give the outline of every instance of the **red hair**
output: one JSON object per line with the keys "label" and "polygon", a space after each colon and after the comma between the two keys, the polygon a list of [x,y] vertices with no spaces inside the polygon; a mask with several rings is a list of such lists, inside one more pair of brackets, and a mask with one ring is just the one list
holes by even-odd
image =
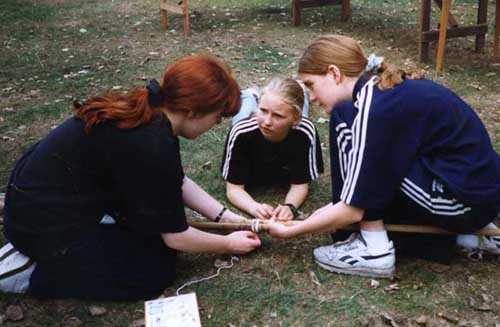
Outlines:
{"label": "red hair", "polygon": [[234,116],[238,111],[241,103],[239,86],[226,65],[214,57],[203,55],[196,55],[183,58],[166,67],[161,84],[161,92],[163,96],[162,106],[154,107],[150,105],[148,90],[144,87],[133,89],[124,94],[115,92],[109,92],[105,95],[92,97],[82,104],[74,103],[75,116],[85,121],[85,132],[89,133],[93,126],[106,121],[115,121],[118,128],[126,129],[133,128],[148,123],[157,115],[163,113],[160,109],[164,107],[168,111],[188,111],[204,113],[210,113],[222,109],[224,117]]}

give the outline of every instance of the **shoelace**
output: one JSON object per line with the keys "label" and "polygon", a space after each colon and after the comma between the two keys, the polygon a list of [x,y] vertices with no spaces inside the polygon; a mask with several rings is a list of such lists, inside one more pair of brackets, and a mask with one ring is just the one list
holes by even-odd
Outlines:
{"label": "shoelace", "polygon": [[365,247],[365,244],[361,239],[362,236],[358,233],[354,233],[353,235],[349,237],[349,239],[340,244],[330,247],[328,252],[328,256],[331,260],[332,259],[341,252],[347,252],[361,247]]}

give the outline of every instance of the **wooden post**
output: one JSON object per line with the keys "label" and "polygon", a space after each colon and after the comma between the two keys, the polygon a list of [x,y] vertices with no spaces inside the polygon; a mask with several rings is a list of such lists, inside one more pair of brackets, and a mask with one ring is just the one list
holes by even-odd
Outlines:
{"label": "wooden post", "polygon": [[443,0],[443,4],[441,12],[440,27],[438,44],[436,64],[436,69],[439,73],[443,71],[444,61],[445,47],[447,30],[448,22],[449,11],[451,8],[451,4],[452,0]]}
{"label": "wooden post", "polygon": [[166,0],[160,0],[160,12],[161,22],[164,29],[167,30],[168,28],[168,11],[165,9],[164,8],[163,3],[164,5]]}
{"label": "wooden post", "polygon": [[[478,25],[487,23],[487,18],[488,0],[479,0],[477,18],[477,23]],[[480,32],[476,34],[475,43],[475,50],[476,52],[480,52],[484,49],[485,41],[485,34],[481,32]]]}
{"label": "wooden post", "polygon": [[[449,13],[448,24],[453,27],[458,27],[459,24],[455,18],[452,13]],[[434,1],[438,6],[440,9],[441,11],[442,7],[442,0],[434,0]]]}
{"label": "wooden post", "polygon": [[184,32],[184,36],[187,37],[190,35],[190,26],[189,7],[189,1],[187,0],[182,0],[183,12],[183,17],[184,19],[183,24]]}
{"label": "wooden post", "polygon": [[493,56],[492,61],[495,62],[500,62],[500,49],[499,51],[500,43],[500,0],[496,0],[495,24],[495,32],[494,39],[493,52]]}
{"label": "wooden post", "polygon": [[301,4],[301,0],[293,0],[292,5],[292,17],[293,25],[295,26],[299,26],[301,23],[301,8],[302,10]]}
{"label": "wooden post", "polygon": [[419,60],[422,62],[427,62],[429,59],[428,53],[429,51],[429,42],[424,39],[424,33],[430,31],[430,24],[431,0],[421,0],[420,24],[419,26],[420,30],[419,35]]}
{"label": "wooden post", "polygon": [[342,15],[341,17],[342,21],[346,21],[350,19],[351,15],[351,11],[350,0],[342,0]]}

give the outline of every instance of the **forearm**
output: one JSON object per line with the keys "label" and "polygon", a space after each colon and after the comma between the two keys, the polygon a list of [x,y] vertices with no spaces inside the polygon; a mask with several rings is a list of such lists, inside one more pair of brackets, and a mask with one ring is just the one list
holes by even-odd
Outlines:
{"label": "forearm", "polygon": [[[214,220],[222,211],[225,206],[211,196],[193,181],[189,178],[185,177],[182,189],[183,193],[183,200],[185,205],[198,212],[209,219]],[[230,210],[225,210],[222,216],[222,221],[235,221],[242,220],[245,218],[236,214]]]}
{"label": "forearm", "polygon": [[358,222],[362,219],[364,211],[363,209],[356,208],[346,204],[343,202],[339,202],[335,204],[331,203],[313,213],[310,217],[296,225],[290,227],[288,237],[295,237],[301,235],[319,231],[330,230],[334,231],[339,228]]}
{"label": "forearm", "polygon": [[242,210],[250,214],[253,212],[255,207],[259,205],[259,203],[255,201],[249,193],[245,190],[243,185],[239,185],[228,183],[226,185],[226,194],[228,199],[233,205]]}
{"label": "forearm", "polygon": [[288,203],[292,204],[296,207],[294,208],[298,208],[302,205],[306,198],[308,194],[309,184],[305,183],[307,184],[292,184],[286,196],[285,201],[284,203]]}
{"label": "forearm", "polygon": [[197,212],[210,219],[214,219],[221,211],[224,206],[216,200],[205,191],[193,181],[186,176],[184,180],[182,188],[183,198],[184,203],[190,208]]}
{"label": "forearm", "polygon": [[168,247],[185,252],[200,252],[223,253],[229,252],[229,248],[228,241],[225,236],[204,232],[194,228],[190,227],[186,231],[178,233],[166,233],[162,234],[163,241]]}

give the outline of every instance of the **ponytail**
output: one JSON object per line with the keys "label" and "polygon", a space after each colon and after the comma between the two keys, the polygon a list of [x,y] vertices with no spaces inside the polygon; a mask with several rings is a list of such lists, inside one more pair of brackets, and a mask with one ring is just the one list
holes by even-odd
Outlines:
{"label": "ponytail", "polygon": [[85,122],[85,131],[88,135],[94,126],[107,121],[114,121],[117,127],[123,129],[134,128],[150,122],[157,116],[163,114],[163,109],[173,112],[178,111],[209,113],[221,110],[224,117],[234,116],[238,111],[241,103],[239,86],[228,68],[219,60],[210,56],[202,55],[195,55],[183,58],[168,66],[164,74],[161,85],[154,80],[149,83],[148,87],[135,88],[125,93],[109,92],[105,95],[92,97],[82,104],[74,102],[75,116]]}
{"label": "ponytail", "polygon": [[85,133],[89,134],[92,128],[106,121],[115,121],[118,128],[125,129],[133,128],[149,122],[156,116],[162,112],[151,107],[148,102],[148,92],[146,88],[137,88],[131,90],[125,94],[121,94],[116,92],[110,92],[102,96],[98,96],[90,98],[82,104],[76,101],[73,103],[75,112],[75,116],[85,122]]}
{"label": "ponytail", "polygon": [[393,88],[396,85],[400,84],[406,79],[418,79],[423,77],[423,74],[414,72],[407,72],[381,60],[377,65],[372,67],[371,56],[367,59],[359,43],[355,40],[349,37],[338,35],[327,35],[319,37],[315,40],[307,47],[299,61],[298,70],[298,74],[312,74],[317,75],[326,73],[329,65],[336,65],[345,76],[352,77],[358,77],[365,73],[380,76],[378,87],[382,90]]}

